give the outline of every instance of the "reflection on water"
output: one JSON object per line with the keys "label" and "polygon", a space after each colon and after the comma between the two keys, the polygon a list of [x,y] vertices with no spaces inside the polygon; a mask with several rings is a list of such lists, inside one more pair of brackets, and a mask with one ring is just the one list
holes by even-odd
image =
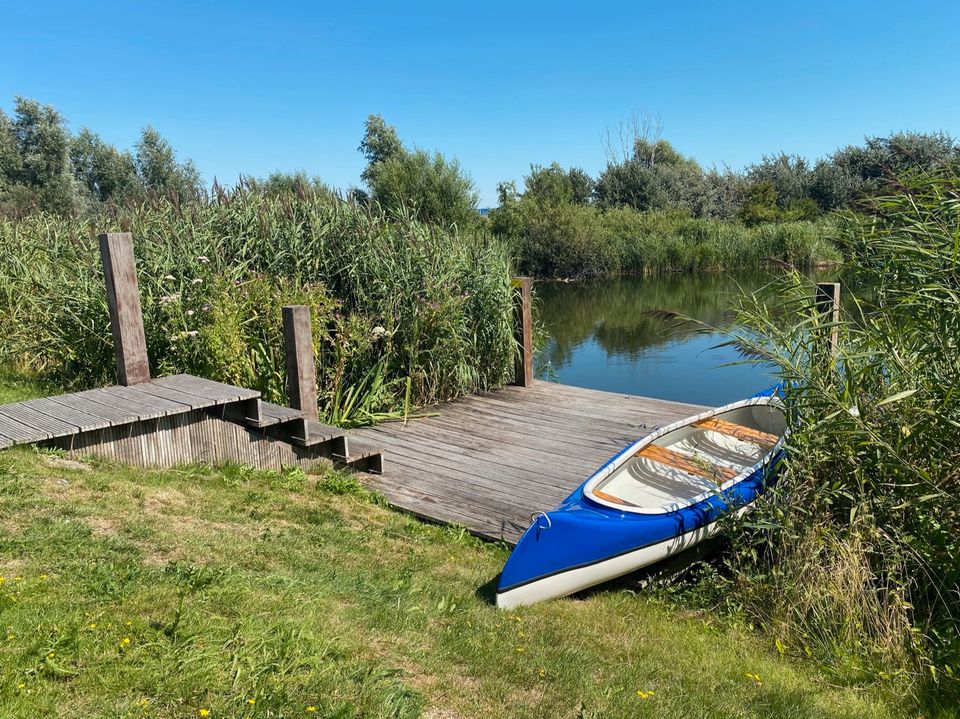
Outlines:
{"label": "reflection on water", "polygon": [[697,331],[688,324],[655,316],[661,311],[679,313],[718,328],[730,319],[729,308],[733,294],[752,291],[769,281],[769,275],[686,274],[644,278],[617,278],[581,283],[537,283],[537,313],[550,338],[540,357],[541,377],[552,377],[565,384],[610,391],[715,406],[747,397],[773,384],[773,376],[761,368],[745,364],[723,366],[740,359],[734,349],[716,346],[728,339],[723,333]]}

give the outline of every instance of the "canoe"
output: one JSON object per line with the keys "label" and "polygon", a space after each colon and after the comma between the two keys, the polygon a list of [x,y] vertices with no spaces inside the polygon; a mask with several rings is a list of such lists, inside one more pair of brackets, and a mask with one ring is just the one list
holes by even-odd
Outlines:
{"label": "canoe", "polygon": [[783,454],[783,446],[788,430],[782,404],[773,388],[760,394],[657,429],[611,458],[553,511],[537,513],[509,557],[500,576],[496,597],[497,607],[510,608],[568,595],[648,566],[691,547],[715,534],[725,513],[746,511],[773,480]]}

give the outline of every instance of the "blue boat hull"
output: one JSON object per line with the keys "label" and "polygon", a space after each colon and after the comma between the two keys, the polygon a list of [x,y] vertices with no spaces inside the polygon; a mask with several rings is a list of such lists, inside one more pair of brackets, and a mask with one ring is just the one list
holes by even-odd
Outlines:
{"label": "blue boat hull", "polygon": [[[584,492],[590,478],[554,510],[537,515],[514,549],[501,574],[497,592],[497,606],[509,608],[575,592],[660,561],[702,541],[716,532],[718,519],[732,511],[742,511],[753,503],[770,483],[783,452],[779,447],[760,467],[733,484],[699,502],[675,511],[657,514],[640,514],[601,505]],[[634,445],[630,445],[597,471],[591,479],[617,463]]]}

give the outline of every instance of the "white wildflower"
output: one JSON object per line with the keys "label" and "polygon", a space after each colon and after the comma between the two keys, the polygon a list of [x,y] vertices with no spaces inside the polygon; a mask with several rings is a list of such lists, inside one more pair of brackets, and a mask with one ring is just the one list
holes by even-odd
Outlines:
{"label": "white wildflower", "polygon": [[210,261],[208,257],[202,255],[197,257],[197,260],[202,263],[205,264],[209,263]]}

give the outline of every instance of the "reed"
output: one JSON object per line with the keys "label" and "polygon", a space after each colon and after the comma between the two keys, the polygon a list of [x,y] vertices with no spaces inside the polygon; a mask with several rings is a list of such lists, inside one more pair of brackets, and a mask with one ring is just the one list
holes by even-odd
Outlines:
{"label": "reed", "polygon": [[[786,400],[797,423],[790,441],[788,468],[771,501],[756,520],[758,545],[740,557],[739,569],[747,605],[760,621],[773,625],[783,646],[817,656],[849,678],[899,677],[915,690],[956,697],[960,639],[960,364],[957,339],[960,334],[960,172],[953,170],[905,179],[887,196],[874,200],[862,215],[847,217],[839,236],[849,257],[849,280],[869,292],[849,299],[839,324],[839,353],[833,358],[824,353],[825,325],[812,301],[812,286],[793,273],[740,305],[738,321],[748,329],[735,340],[754,361],[775,363],[786,383]],[[776,309],[775,298],[785,298],[786,308]]]}
{"label": "reed", "polygon": [[640,212],[628,207],[608,209],[570,203],[543,203],[524,199],[506,204],[492,214],[492,229],[510,245],[522,273],[542,277],[583,277],[623,274],[758,269],[774,261],[802,269],[841,262],[841,255],[830,240],[833,225],[830,220],[771,223],[750,227],[735,221],[695,218],[678,211]]}
{"label": "reed", "polygon": [[112,382],[112,344],[95,235],[113,229],[134,234],[149,352],[155,373],[187,372],[259,389],[271,400],[282,400],[284,380],[280,307],[288,303],[310,304],[313,310],[321,411],[343,422],[367,421],[377,416],[499,385],[511,377],[513,350],[509,260],[500,246],[491,240],[423,224],[408,216],[394,217],[305,188],[273,195],[240,188],[219,191],[208,201],[185,205],[160,199],[110,209],[97,217],[76,219],[37,214],[18,220],[0,220],[0,250],[8,261],[0,280],[1,360],[30,368],[71,388]]}

